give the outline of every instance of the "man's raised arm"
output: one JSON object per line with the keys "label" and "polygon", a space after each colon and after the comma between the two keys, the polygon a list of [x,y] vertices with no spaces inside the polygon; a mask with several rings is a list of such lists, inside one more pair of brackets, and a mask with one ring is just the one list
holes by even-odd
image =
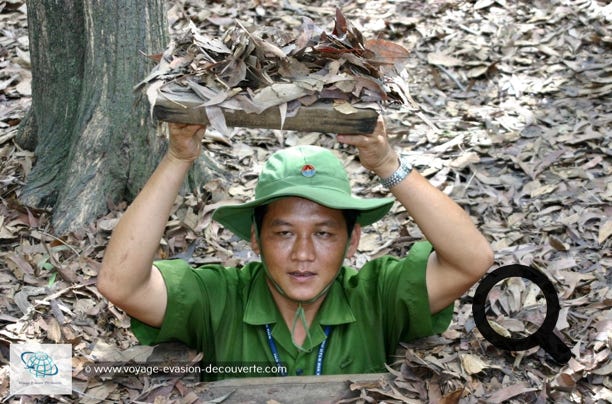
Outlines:
{"label": "man's raised arm", "polygon": [[152,264],[175,199],[194,160],[198,158],[201,150],[201,140],[206,127],[198,125],[170,124],[170,142],[168,151],[139,194],[123,215],[114,230],[106,250],[97,282],[98,289],[109,301],[126,311],[129,315],[157,328],[162,324],[166,308],[167,300],[166,288],[160,273]]}
{"label": "man's raised arm", "polygon": [[[415,170],[389,189],[414,220],[434,249],[428,261],[426,279],[431,313],[435,313],[443,309],[463,294],[484,275],[493,263],[493,253],[488,242],[476,227],[467,213],[446,195],[432,185]],[[374,131],[371,135],[339,135],[338,140],[343,143],[358,147],[361,164],[383,178],[390,178],[399,167],[398,156],[389,145],[383,121],[380,119]]]}

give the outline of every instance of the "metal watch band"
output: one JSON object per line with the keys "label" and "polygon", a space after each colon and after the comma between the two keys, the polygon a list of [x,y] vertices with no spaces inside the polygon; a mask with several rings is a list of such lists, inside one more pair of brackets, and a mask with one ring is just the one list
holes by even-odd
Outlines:
{"label": "metal watch band", "polygon": [[380,181],[383,186],[389,189],[395,186],[401,182],[405,178],[409,175],[412,170],[411,164],[404,158],[400,158],[399,161],[400,164],[397,170],[389,177],[385,178]]}

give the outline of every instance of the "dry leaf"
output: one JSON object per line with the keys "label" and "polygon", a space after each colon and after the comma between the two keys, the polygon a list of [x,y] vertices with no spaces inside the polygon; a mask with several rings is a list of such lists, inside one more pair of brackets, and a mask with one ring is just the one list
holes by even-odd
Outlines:
{"label": "dry leaf", "polygon": [[477,10],[483,9],[489,7],[495,3],[495,0],[477,0],[475,4],[474,5],[474,9]]}
{"label": "dry leaf", "polygon": [[107,382],[94,387],[92,387],[87,389],[87,394],[82,397],[80,397],[79,402],[87,404],[92,404],[106,401],[110,395],[116,390],[117,384],[111,382]]}
{"label": "dry leaf", "polygon": [[612,220],[610,219],[606,219],[600,226],[599,228],[598,241],[599,244],[603,244],[608,238],[612,233]]}
{"label": "dry leaf", "polygon": [[429,64],[442,66],[449,67],[460,66],[464,64],[460,59],[441,53],[430,53],[426,56]]}
{"label": "dry leaf", "polygon": [[488,365],[476,355],[468,354],[462,354],[461,357],[461,363],[463,368],[467,374],[471,375],[479,373],[489,367]]}
{"label": "dry leaf", "polygon": [[531,388],[523,383],[518,383],[499,390],[494,393],[487,398],[487,402],[494,403],[501,403],[505,402],[510,399],[523,394],[530,392],[540,390],[535,387]]}
{"label": "dry leaf", "polygon": [[50,317],[47,321],[47,335],[50,340],[57,344],[62,342],[62,334],[59,322],[54,317]]}

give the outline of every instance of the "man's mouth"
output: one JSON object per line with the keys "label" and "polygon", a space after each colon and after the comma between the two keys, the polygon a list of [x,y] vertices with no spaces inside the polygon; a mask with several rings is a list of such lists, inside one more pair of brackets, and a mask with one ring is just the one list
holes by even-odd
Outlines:
{"label": "man's mouth", "polygon": [[316,276],[316,273],[307,271],[303,272],[296,271],[292,272],[289,272],[288,275],[294,279],[298,281],[305,281],[310,279],[315,276]]}

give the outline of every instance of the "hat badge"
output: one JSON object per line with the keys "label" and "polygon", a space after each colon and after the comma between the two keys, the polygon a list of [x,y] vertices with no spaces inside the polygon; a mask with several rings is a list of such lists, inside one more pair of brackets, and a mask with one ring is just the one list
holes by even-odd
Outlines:
{"label": "hat badge", "polygon": [[314,166],[309,164],[305,164],[301,169],[301,174],[305,177],[312,177],[316,174],[316,170]]}

